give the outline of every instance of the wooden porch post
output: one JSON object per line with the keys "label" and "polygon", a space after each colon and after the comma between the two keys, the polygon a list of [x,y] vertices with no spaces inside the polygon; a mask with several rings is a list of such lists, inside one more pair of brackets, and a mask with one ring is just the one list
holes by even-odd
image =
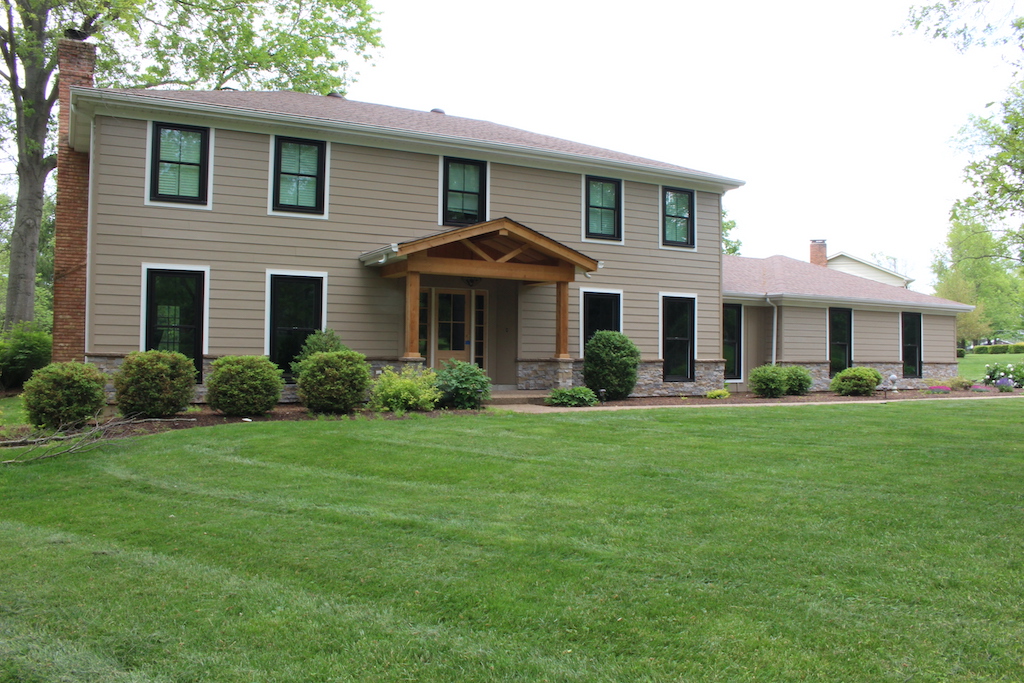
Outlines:
{"label": "wooden porch post", "polygon": [[556,284],[556,342],[555,357],[562,359],[570,358],[568,351],[569,294],[569,285],[568,281],[558,281]]}
{"label": "wooden porch post", "polygon": [[419,326],[420,272],[407,272],[406,277],[406,300],[405,304],[406,344],[405,358],[421,358],[419,351]]}

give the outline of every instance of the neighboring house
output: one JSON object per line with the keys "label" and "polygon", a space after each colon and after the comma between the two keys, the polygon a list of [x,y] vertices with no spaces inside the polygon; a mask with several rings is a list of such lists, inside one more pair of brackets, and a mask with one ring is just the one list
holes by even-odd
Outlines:
{"label": "neighboring house", "polygon": [[831,269],[873,280],[890,285],[906,288],[915,280],[895,271],[886,268],[880,265],[852,255],[840,252],[831,256],[826,256],[826,240],[811,240],[811,263],[818,265],[823,265]]}
{"label": "neighboring house", "polygon": [[206,371],[212,359],[227,354],[265,354],[286,368],[307,333],[316,329],[333,328],[351,348],[366,354],[375,368],[414,362],[436,367],[448,357],[479,363],[497,385],[544,389],[579,382],[583,343],[597,329],[621,329],[642,351],[640,394],[696,394],[722,386],[721,196],[741,181],[481,121],[293,92],[116,90],[92,89],[92,46],[65,40],[60,47],[60,114],[55,359],[83,358],[111,370],[130,351],[153,348],[181,350]]}
{"label": "neighboring house", "polygon": [[[871,366],[880,371],[886,379],[895,374],[899,388],[922,388],[937,379],[957,376],[955,316],[974,307],[947,300],[782,256],[761,259],[727,256],[723,257],[723,331],[726,383],[744,391],[750,369],[768,363],[806,366],[815,378],[814,390],[827,390],[830,376],[849,366]],[[811,259],[815,256],[815,240],[811,246]]]}

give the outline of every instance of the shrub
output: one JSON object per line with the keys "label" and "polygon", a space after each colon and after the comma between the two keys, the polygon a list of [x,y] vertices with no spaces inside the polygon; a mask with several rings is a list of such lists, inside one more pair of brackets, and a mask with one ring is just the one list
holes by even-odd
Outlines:
{"label": "shrub", "polygon": [[389,411],[398,413],[410,410],[428,411],[433,409],[442,395],[442,391],[436,386],[437,374],[431,369],[422,369],[413,365],[407,365],[397,374],[391,366],[385,367],[382,373],[373,383],[368,407],[374,411]]}
{"label": "shrub", "polygon": [[490,379],[482,369],[472,363],[451,359],[442,363],[442,367],[437,376],[437,386],[442,391],[441,405],[448,408],[473,410],[481,407],[483,401],[490,399],[491,384]]}
{"label": "shrub", "polygon": [[1002,378],[995,381],[995,385],[997,389],[1001,392],[1012,392],[1014,388],[1014,382],[1008,378]]}
{"label": "shrub", "polygon": [[[966,354],[966,353],[965,349],[961,348],[957,348],[957,358],[964,358]],[[1024,353],[1024,351],[1014,351],[1014,353]]]}
{"label": "shrub", "polygon": [[4,334],[0,342],[0,384],[9,389],[21,387],[31,376],[34,371],[50,363],[52,351],[52,336],[30,321],[16,325]]}
{"label": "shrub", "polygon": [[331,329],[316,331],[307,336],[298,355],[294,359],[290,366],[291,373],[296,377],[301,374],[302,363],[314,353],[346,351],[350,350],[341,340],[335,331]]}
{"label": "shrub", "polygon": [[1008,345],[989,345],[989,351],[990,355],[995,355],[1006,354],[1008,350]]}
{"label": "shrub", "polygon": [[709,399],[721,399],[728,398],[732,395],[727,389],[724,388],[712,390],[706,393],[705,397]]}
{"label": "shrub", "polygon": [[748,381],[751,390],[756,396],[767,398],[777,398],[786,394],[789,387],[789,381],[785,368],[769,364],[760,366],[751,370]]}
{"label": "shrub", "polygon": [[598,398],[592,390],[586,387],[573,387],[571,388],[558,388],[552,389],[550,393],[545,399],[546,405],[565,407],[589,407],[598,404]]}
{"label": "shrub", "polygon": [[813,384],[813,378],[810,372],[802,366],[787,366],[783,368],[786,385],[786,389],[785,393],[788,395],[806,395],[810,390]]}
{"label": "shrub", "polygon": [[129,353],[113,378],[115,397],[119,411],[126,416],[150,418],[169,416],[185,410],[194,396],[195,390],[196,369],[192,361],[181,353],[156,350]]}
{"label": "shrub", "polygon": [[942,385],[936,386],[929,386],[925,393],[936,394],[946,394],[950,393],[950,387]]}
{"label": "shrub", "polygon": [[960,375],[949,380],[948,384],[952,390],[959,391],[965,391],[970,389],[973,385],[973,381]]}
{"label": "shrub", "polygon": [[979,345],[972,348],[972,353],[977,354],[989,354],[990,347],[988,346]]}
{"label": "shrub", "polygon": [[986,372],[982,382],[986,385],[993,385],[999,380],[1005,378],[1011,381],[1015,387],[1020,387],[1024,382],[1024,364],[1020,363],[1016,364],[1008,364],[992,363],[985,366]]}
{"label": "shrub", "polygon": [[830,387],[832,391],[844,396],[872,396],[882,381],[882,375],[872,367],[852,367],[839,372],[832,380]]}
{"label": "shrub", "polygon": [[370,385],[370,368],[363,354],[350,350],[330,352],[318,352],[313,354],[303,362],[298,378],[298,391],[300,399],[309,410],[318,413],[347,413],[352,411],[366,400],[367,391]]}
{"label": "shrub", "polygon": [[36,371],[25,384],[22,396],[25,409],[32,424],[52,429],[80,426],[99,412],[105,404],[104,388],[107,377],[94,365],[75,362],[52,363]]}
{"label": "shrub", "polygon": [[273,409],[279,401],[284,384],[281,370],[265,356],[225,356],[213,361],[212,370],[207,378],[207,400],[211,408],[230,416],[261,415]]}
{"label": "shrub", "polygon": [[1015,354],[1019,354],[1024,353],[1024,343],[1015,343],[1010,346],[1008,353]]}
{"label": "shrub", "polygon": [[595,333],[585,346],[583,369],[584,384],[596,394],[602,389],[606,390],[604,399],[611,400],[626,399],[636,386],[640,354],[638,347],[625,335],[615,331],[603,330]]}

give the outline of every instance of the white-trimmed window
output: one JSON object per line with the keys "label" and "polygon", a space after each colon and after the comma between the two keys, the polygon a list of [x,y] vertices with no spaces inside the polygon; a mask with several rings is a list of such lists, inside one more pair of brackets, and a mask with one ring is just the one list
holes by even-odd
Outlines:
{"label": "white-trimmed window", "polygon": [[324,141],[274,136],[271,145],[271,177],[269,213],[289,215],[297,214],[314,218],[328,218],[327,191],[329,184],[329,167],[330,143]]}
{"label": "white-trimmed window", "polygon": [[145,204],[204,209],[212,209],[212,165],[214,133],[212,128],[157,122],[151,122],[147,131],[148,140],[147,149]]}
{"label": "white-trimmed window", "polygon": [[723,356],[725,360],[724,379],[728,382],[739,382],[742,377],[743,304],[732,304],[728,303],[723,305],[722,327],[723,331]]}
{"label": "white-trimmed window", "polygon": [[605,330],[622,331],[622,306],[623,294],[622,290],[600,289],[586,289],[580,288],[580,356],[583,356],[586,344],[597,331]]}
{"label": "white-trimmed window", "polygon": [[142,268],[142,300],[140,343],[141,350],[159,350],[180,352],[192,360],[201,374],[203,356],[208,353],[208,336],[209,266],[143,263]]}
{"label": "white-trimmed window", "polygon": [[696,333],[696,295],[683,293],[659,293],[660,303],[660,354],[663,360],[663,382],[689,382],[694,380]]}
{"label": "white-trimmed window", "polygon": [[583,240],[623,242],[623,217],[622,180],[593,176],[583,176]]}
{"label": "white-trimmed window", "polygon": [[293,361],[300,351],[308,334],[325,329],[327,272],[310,271],[268,270],[266,276],[265,354],[288,375]]}
{"label": "white-trimmed window", "polygon": [[661,213],[662,229],[661,234],[663,246],[670,247],[693,248],[695,244],[694,191],[668,187],[662,187],[662,202]]}
{"label": "white-trimmed window", "polygon": [[442,157],[441,217],[440,224],[454,226],[472,225],[487,221],[488,191],[488,162],[461,158]]}

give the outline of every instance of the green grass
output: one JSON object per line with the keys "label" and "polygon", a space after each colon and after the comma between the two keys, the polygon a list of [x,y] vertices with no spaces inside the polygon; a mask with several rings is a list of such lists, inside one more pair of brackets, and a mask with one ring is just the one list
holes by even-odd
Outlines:
{"label": "green grass", "polygon": [[5,427],[22,425],[27,424],[28,419],[24,409],[20,395],[3,398],[0,398],[0,427]]}
{"label": "green grass", "polygon": [[1020,398],[833,406],[728,407],[419,419],[254,423],[181,431],[106,445],[87,454],[0,469],[0,682],[17,681],[1004,681],[1024,679],[1024,430]]}
{"label": "green grass", "polygon": [[994,363],[1007,364],[1016,364],[1024,362],[1024,354],[1000,354],[996,355],[980,354],[967,354],[964,358],[958,359],[959,374],[964,377],[980,382],[985,376],[985,365]]}

